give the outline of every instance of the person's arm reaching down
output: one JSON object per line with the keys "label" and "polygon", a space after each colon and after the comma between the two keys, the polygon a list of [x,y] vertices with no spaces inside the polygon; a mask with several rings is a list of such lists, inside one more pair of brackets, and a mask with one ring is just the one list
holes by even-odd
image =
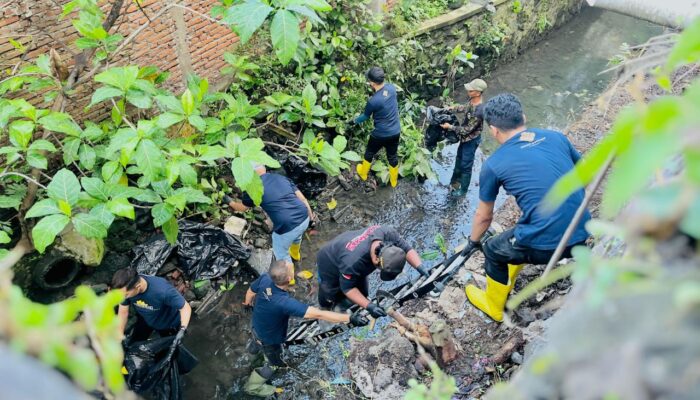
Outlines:
{"label": "person's arm reaching down", "polygon": [[183,328],[187,328],[189,324],[191,318],[191,314],[192,310],[190,305],[186,302],[184,306],[179,310],[181,327]]}
{"label": "person's arm reaching down", "polygon": [[128,319],[129,311],[129,306],[120,304],[118,310],[119,330],[122,334],[123,337],[124,333]]}
{"label": "person's arm reaching down", "polygon": [[256,295],[255,291],[254,293],[249,287],[246,293],[244,301],[242,304],[248,306],[253,306],[253,302]]}
{"label": "person's arm reaching down", "polygon": [[345,292],[346,297],[359,306],[366,309],[370,302],[362,293],[359,289],[353,288]]}
{"label": "person's arm reaching down", "polygon": [[472,221],[472,230],[469,238],[471,241],[478,242],[482,236],[488,229],[493,219],[494,202],[488,202],[480,201],[477,208],[474,218]]}

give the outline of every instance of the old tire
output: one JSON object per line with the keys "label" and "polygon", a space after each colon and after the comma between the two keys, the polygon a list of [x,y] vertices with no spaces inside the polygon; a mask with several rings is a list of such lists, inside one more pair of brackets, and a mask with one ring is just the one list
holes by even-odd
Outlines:
{"label": "old tire", "polygon": [[32,281],[39,287],[46,290],[56,290],[67,286],[73,282],[78,274],[82,270],[82,265],[59,251],[54,250],[46,256],[36,261],[32,268]]}

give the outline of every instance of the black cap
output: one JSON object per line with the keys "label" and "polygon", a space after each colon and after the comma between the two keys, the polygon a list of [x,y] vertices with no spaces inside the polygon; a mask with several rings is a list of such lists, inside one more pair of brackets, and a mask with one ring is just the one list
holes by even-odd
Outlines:
{"label": "black cap", "polygon": [[384,82],[385,78],[385,74],[383,69],[375,66],[370,68],[367,73],[366,76],[368,80],[374,83],[380,84]]}
{"label": "black cap", "polygon": [[389,281],[395,279],[402,271],[406,261],[406,252],[402,249],[393,245],[386,245],[381,248],[378,256],[380,264],[380,279],[384,281]]}

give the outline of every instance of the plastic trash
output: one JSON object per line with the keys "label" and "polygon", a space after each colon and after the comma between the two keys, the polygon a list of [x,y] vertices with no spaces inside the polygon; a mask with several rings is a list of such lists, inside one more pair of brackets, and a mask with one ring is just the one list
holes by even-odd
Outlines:
{"label": "plastic trash", "polygon": [[433,151],[439,142],[445,140],[449,143],[457,143],[459,139],[458,135],[453,131],[443,129],[440,125],[444,123],[449,123],[456,126],[459,122],[453,112],[446,109],[440,108],[433,106],[428,106],[426,110],[426,121],[428,125],[425,134],[425,145],[428,150]]}
{"label": "plastic trash", "polygon": [[327,175],[323,172],[313,167],[307,162],[292,156],[286,156],[286,159],[280,160],[283,166],[287,177],[294,182],[298,189],[308,198],[314,198],[323,192],[327,184]]}
{"label": "plastic trash", "polygon": [[179,231],[176,245],[171,245],[165,238],[163,234],[154,235],[144,243],[133,248],[135,255],[130,267],[136,268],[139,273],[147,275],[156,275],[158,271],[165,263],[175,250],[178,258],[178,265],[188,280],[196,280],[211,279],[223,276],[237,260],[247,260],[250,256],[251,250],[243,244],[240,240],[221,229],[210,225],[183,220],[178,223]]}
{"label": "plastic trash", "polygon": [[127,372],[126,380],[129,388],[139,394],[149,394],[151,398],[162,400],[182,400],[182,395],[180,376],[189,372],[199,363],[198,359],[187,350],[182,344],[178,345],[174,352],[171,352],[171,346],[175,336],[171,336],[135,343],[129,346],[125,351],[124,366]]}

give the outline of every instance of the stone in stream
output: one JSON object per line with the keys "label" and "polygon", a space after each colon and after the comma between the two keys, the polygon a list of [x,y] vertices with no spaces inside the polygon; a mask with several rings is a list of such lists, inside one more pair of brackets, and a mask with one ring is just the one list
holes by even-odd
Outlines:
{"label": "stone in stream", "polygon": [[88,266],[97,266],[101,263],[105,253],[105,246],[102,239],[87,238],[81,235],[74,229],[71,223],[60,233],[60,240],[57,240],[56,248],[71,258],[78,262]]}
{"label": "stone in stream", "polygon": [[271,249],[264,249],[254,248],[249,259],[246,261],[250,267],[254,269],[257,273],[261,275],[268,272],[268,271],[273,259],[273,253]]}
{"label": "stone in stream", "polygon": [[228,233],[240,238],[247,224],[247,222],[245,219],[233,216],[230,216],[227,220],[224,226],[224,230]]}

